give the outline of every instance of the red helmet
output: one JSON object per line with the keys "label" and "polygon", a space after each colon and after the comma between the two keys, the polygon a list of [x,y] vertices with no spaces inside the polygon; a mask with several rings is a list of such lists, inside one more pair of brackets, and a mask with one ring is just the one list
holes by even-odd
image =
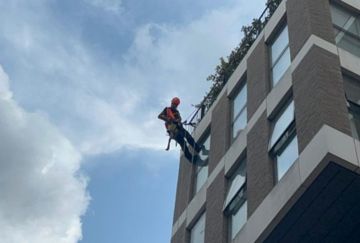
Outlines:
{"label": "red helmet", "polygon": [[180,99],[178,97],[174,97],[171,101],[171,104],[174,105],[178,106],[180,103]]}

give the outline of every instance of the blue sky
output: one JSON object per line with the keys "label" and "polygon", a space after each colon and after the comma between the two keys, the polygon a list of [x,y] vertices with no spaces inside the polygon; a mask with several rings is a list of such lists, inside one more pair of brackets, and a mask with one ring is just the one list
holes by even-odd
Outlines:
{"label": "blue sky", "polygon": [[158,113],[167,105],[173,96],[179,96],[182,102],[179,108],[185,118],[192,110],[192,105],[200,102],[211,84],[206,80],[218,63],[219,57],[228,55],[241,39],[240,28],[262,12],[266,0],[220,0],[208,1],[172,0],[0,0],[0,138],[0,239],[7,243],[100,243],[124,242],[129,243],[164,243],[170,241],[178,168],[179,146],[168,152],[164,151],[167,140],[163,125],[157,118]]}

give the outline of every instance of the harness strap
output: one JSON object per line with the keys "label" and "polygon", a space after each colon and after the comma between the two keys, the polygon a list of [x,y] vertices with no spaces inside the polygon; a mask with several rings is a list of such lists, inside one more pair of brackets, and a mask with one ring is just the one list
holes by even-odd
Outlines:
{"label": "harness strap", "polygon": [[173,120],[175,120],[175,116],[171,108],[168,107],[166,110],[166,113],[167,117]]}
{"label": "harness strap", "polygon": [[[170,137],[174,137],[178,131],[178,124],[177,124],[173,122],[166,122],[165,124],[166,128],[169,133]],[[174,113],[170,107],[166,108],[166,116],[172,121],[174,121],[176,118]]]}

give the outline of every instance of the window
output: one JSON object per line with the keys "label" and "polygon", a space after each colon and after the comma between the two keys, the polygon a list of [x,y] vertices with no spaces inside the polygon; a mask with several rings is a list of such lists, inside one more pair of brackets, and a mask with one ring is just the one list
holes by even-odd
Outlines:
{"label": "window", "polygon": [[298,157],[298,146],[296,133],[295,122],[294,107],[294,103],[292,100],[283,110],[280,114],[275,121],[271,137],[270,138],[269,147],[270,153],[276,162],[276,169],[277,171],[276,175],[278,182],[288,170],[294,162]]}
{"label": "window", "polygon": [[360,57],[360,15],[348,11],[341,7],[337,5],[331,5],[331,10],[332,20],[334,28],[335,34],[335,40],[338,46]]}
{"label": "window", "polygon": [[232,241],[237,234],[247,221],[247,212],[246,189],[246,159],[240,162],[240,166],[239,167],[229,180],[229,184],[230,186],[225,200],[224,207],[224,214],[228,217],[229,223],[229,236]]}
{"label": "window", "polygon": [[247,87],[246,82],[233,100],[232,109],[232,138],[235,139],[241,132],[246,126],[247,122],[247,106],[246,108],[247,100]]}
{"label": "window", "polygon": [[360,140],[360,105],[349,101],[349,112],[350,124],[353,137],[359,140]]}
{"label": "window", "polygon": [[348,106],[350,123],[351,130],[354,138],[359,139],[360,141],[360,80],[358,80],[350,76],[344,75],[343,77],[346,96],[348,102]]}
{"label": "window", "polygon": [[205,212],[199,219],[196,223],[191,230],[190,235],[190,243],[204,243],[205,237],[204,238],[205,228]]}
{"label": "window", "polygon": [[273,88],[283,76],[290,65],[291,62],[290,57],[289,41],[288,34],[288,29],[287,25],[286,25],[279,34],[271,46],[271,62],[272,84]]}
{"label": "window", "polygon": [[343,75],[344,84],[344,88],[346,93],[346,98],[352,102],[357,104],[360,105],[360,80],[357,79],[347,75]]}
{"label": "window", "polygon": [[[196,167],[195,176],[195,193],[197,193],[205,183],[207,179],[208,175],[208,166],[198,166]],[[210,149],[210,132],[209,132],[205,139],[203,143],[202,143],[207,151],[211,150]],[[202,160],[205,161],[209,159],[209,158],[208,154],[206,154],[200,153],[199,155]]]}

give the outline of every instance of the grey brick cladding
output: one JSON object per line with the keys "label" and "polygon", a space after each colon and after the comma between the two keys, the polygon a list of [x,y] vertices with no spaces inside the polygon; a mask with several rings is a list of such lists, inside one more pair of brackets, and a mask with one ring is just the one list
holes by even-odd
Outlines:
{"label": "grey brick cladding", "polygon": [[227,221],[222,211],[225,198],[225,194],[226,190],[225,185],[226,180],[224,174],[224,169],[218,175],[210,186],[207,190],[206,213],[205,236],[205,242],[210,243],[225,243],[227,240],[227,236],[226,225]]}
{"label": "grey brick cladding", "polygon": [[[294,98],[296,123],[299,150],[300,154],[324,124],[346,134],[351,135],[340,64],[339,57],[331,52],[332,47],[336,51],[328,42],[335,44],[328,0],[284,0],[286,7],[286,19],[289,30],[289,45],[292,60],[301,61],[290,67],[288,74],[292,79],[292,87],[286,94],[292,93]],[[267,35],[261,35],[260,39],[249,54],[246,63],[248,98],[247,104],[248,120],[256,113],[256,117],[261,114],[259,118],[254,119],[254,124],[247,132],[247,144],[246,148],[247,160],[247,184],[248,218],[252,215],[264,199],[275,186],[275,167],[274,162],[268,153],[268,143],[271,132],[271,122],[267,116],[267,112],[274,116],[285,99],[266,99],[270,89],[270,75],[268,45],[266,44],[276,32],[280,23],[274,22]],[[205,206],[206,214],[205,243],[219,243],[226,242],[227,234],[227,221],[222,211],[224,199],[227,188],[224,170],[218,167],[215,171],[222,171],[218,174],[214,173],[211,177],[214,181],[206,183],[207,189]],[[232,94],[234,90],[230,89],[222,93],[212,110],[211,117],[211,140],[209,170],[209,176],[221,160],[226,164],[231,156],[223,157],[230,146],[231,100],[227,97],[228,93]],[[192,182],[193,168],[185,159],[181,158],[174,216],[174,223],[185,210],[190,201],[193,188]],[[189,237],[184,222],[181,227],[173,232],[172,243],[188,243]],[[311,40],[316,40],[315,44],[310,47],[311,42],[300,52],[302,48],[311,35],[315,35]],[[282,16],[278,15],[278,19],[285,20]],[[290,84],[290,79],[282,79]],[[271,36],[264,43],[266,36]],[[276,107],[274,111],[268,107]],[[236,87],[235,83],[232,87]]]}
{"label": "grey brick cladding", "polygon": [[212,113],[211,130],[211,139],[209,159],[209,175],[212,172],[222,157],[225,153],[229,146],[229,142],[230,138],[229,139],[230,129],[230,102],[225,93],[220,99]]}
{"label": "grey brick cladding", "polygon": [[192,183],[193,166],[188,162],[184,156],[181,156],[180,161],[177,186],[176,194],[176,198],[173,223],[177,222],[176,221],[184,211],[188,204],[192,195],[193,181]]}
{"label": "grey brick cladding", "polygon": [[293,73],[293,89],[295,106],[296,124],[298,137],[299,151],[300,153],[318,131],[322,125],[326,124],[346,134],[351,135],[350,127],[345,99],[343,82],[340,67],[339,58],[333,54],[326,51],[318,47],[313,47]]}
{"label": "grey brick cladding", "polygon": [[248,134],[247,139],[247,162],[246,166],[247,170],[247,189],[248,211],[248,215],[250,216],[270,191],[274,184],[274,164],[268,154],[268,140],[270,133],[270,128],[268,120],[265,111]]}
{"label": "grey brick cladding", "polygon": [[286,5],[287,11],[287,21],[289,29],[289,43],[290,47],[291,59],[293,59],[298,53],[308,38],[313,34],[323,39],[332,43],[335,43],[332,24],[331,22],[330,7],[328,0],[288,0]]}
{"label": "grey brick cladding", "polygon": [[171,243],[185,243],[189,242],[189,233],[186,228],[186,224],[184,222],[180,227],[179,229],[173,237],[172,236]]}
{"label": "grey brick cladding", "polygon": [[270,89],[269,72],[269,67],[267,46],[265,45],[264,38],[262,38],[254,49],[254,50],[249,56],[247,60],[247,75],[248,85],[247,83],[248,91],[248,96],[247,107],[248,119],[250,119],[262,102],[266,97]]}

